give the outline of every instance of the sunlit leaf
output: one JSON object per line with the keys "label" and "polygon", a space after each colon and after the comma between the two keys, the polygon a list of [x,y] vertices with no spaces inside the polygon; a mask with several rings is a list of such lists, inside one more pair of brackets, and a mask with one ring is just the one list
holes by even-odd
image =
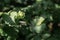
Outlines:
{"label": "sunlit leaf", "polygon": [[36,25],[40,25],[45,19],[46,18],[40,17],[37,21]]}
{"label": "sunlit leaf", "polygon": [[56,4],[55,5],[56,8],[60,8],[60,5]]}
{"label": "sunlit leaf", "polygon": [[2,16],[3,20],[7,23],[5,24],[16,24],[14,22],[9,15],[3,14]]}
{"label": "sunlit leaf", "polygon": [[41,33],[45,30],[46,26],[46,24],[42,24],[38,26],[36,26],[32,29],[34,29],[36,33]]}
{"label": "sunlit leaf", "polygon": [[3,13],[4,12],[0,12],[0,17]]}
{"label": "sunlit leaf", "polygon": [[25,13],[21,11],[19,11],[17,15],[19,19],[20,18],[24,18],[25,17]]}
{"label": "sunlit leaf", "polygon": [[3,29],[1,27],[0,29],[0,35],[4,34],[3,33]]}
{"label": "sunlit leaf", "polygon": [[16,16],[17,18],[17,12],[16,11],[12,11],[10,14],[10,18],[11,18],[14,23],[15,21]]}

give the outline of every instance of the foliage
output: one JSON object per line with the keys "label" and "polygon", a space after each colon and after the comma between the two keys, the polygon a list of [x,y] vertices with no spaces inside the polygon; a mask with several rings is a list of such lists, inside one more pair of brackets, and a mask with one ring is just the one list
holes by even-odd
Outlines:
{"label": "foliage", "polygon": [[[51,34],[48,27],[48,23],[52,22],[55,23],[60,23],[60,16],[59,18],[60,14],[60,2],[59,4],[60,0],[58,3],[58,0],[54,1],[56,0],[2,0],[4,1],[0,0],[0,40],[55,40],[53,35],[50,39]],[[60,38],[56,39],[56,40],[60,40],[58,39]],[[56,26],[55,24],[54,26]],[[56,35],[55,33],[54,35]]]}

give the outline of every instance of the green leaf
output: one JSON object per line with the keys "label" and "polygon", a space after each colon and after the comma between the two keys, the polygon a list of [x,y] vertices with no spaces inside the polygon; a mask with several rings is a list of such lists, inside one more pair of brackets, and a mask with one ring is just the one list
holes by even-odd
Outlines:
{"label": "green leaf", "polygon": [[2,17],[6,24],[14,25],[15,23],[11,18],[9,15],[5,14],[3,14]]}
{"label": "green leaf", "polygon": [[36,33],[41,33],[45,30],[46,26],[46,24],[44,23],[38,26],[36,26],[32,29],[34,29]]}
{"label": "green leaf", "polygon": [[14,37],[12,38],[17,37],[17,33],[18,33],[14,27],[10,27],[7,25],[6,25],[3,27],[3,31],[9,36]]}
{"label": "green leaf", "polygon": [[4,12],[0,12],[0,17],[3,13]]}
{"label": "green leaf", "polygon": [[0,28],[0,35],[4,34],[3,33],[3,30]]}
{"label": "green leaf", "polygon": [[11,20],[15,23],[15,19],[17,16],[17,12],[16,11],[12,11],[11,13],[10,11],[10,16]]}

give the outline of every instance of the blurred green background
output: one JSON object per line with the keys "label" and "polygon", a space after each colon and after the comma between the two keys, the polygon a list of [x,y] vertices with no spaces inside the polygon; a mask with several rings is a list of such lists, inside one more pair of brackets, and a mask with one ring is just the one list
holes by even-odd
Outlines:
{"label": "blurred green background", "polygon": [[[0,0],[0,40],[60,40],[60,0]],[[52,21],[53,25],[52,26],[50,25],[49,25]],[[53,28],[50,29],[49,27],[51,26]],[[53,31],[50,31],[51,30]]]}

